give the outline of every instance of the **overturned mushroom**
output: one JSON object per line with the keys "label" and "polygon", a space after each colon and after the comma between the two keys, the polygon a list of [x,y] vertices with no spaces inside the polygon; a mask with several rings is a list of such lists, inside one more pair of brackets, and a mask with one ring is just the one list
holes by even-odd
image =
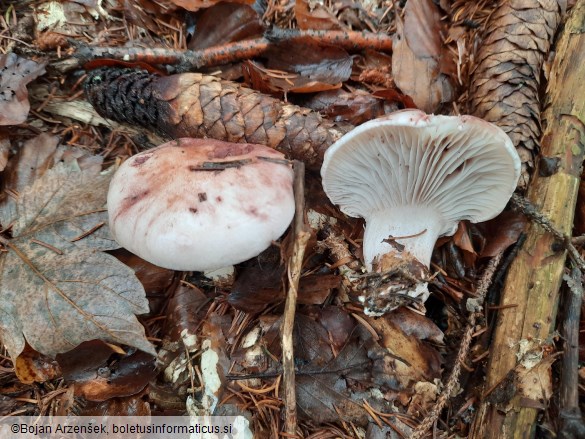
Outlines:
{"label": "overturned mushroom", "polygon": [[403,295],[425,301],[429,293],[423,278],[429,266],[434,245],[438,237],[455,233],[459,220],[481,222],[493,218],[503,210],[516,187],[520,170],[520,160],[510,139],[499,127],[472,116],[440,116],[428,115],[418,110],[404,110],[363,124],[341,138],[327,150],[321,172],[325,191],[333,203],[338,205],[343,212],[352,217],[363,217],[366,221],[363,246],[364,257],[367,269],[379,274],[366,287],[370,290],[365,298],[367,312],[381,314],[409,301]]}
{"label": "overturned mushroom", "polygon": [[170,269],[196,271],[211,270],[239,263],[258,255],[285,232],[294,215],[293,174],[291,166],[281,153],[261,145],[228,143],[214,140],[183,138],[137,154],[122,164],[112,179],[107,200],[111,232],[119,244],[151,263]]}

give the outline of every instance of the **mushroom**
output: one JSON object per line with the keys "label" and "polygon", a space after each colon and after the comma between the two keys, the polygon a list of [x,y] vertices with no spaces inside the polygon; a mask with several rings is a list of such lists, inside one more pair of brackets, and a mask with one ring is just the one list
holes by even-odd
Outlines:
{"label": "mushroom", "polygon": [[181,138],[140,153],[125,161],[116,172],[110,184],[107,201],[111,232],[119,244],[144,259],[156,265],[174,270],[195,271],[213,270],[242,262],[259,254],[283,234],[294,216],[293,173],[291,166],[281,153],[262,145],[229,143],[208,139]]}
{"label": "mushroom", "polygon": [[509,137],[497,126],[472,116],[450,116],[428,115],[418,110],[404,110],[363,124],[342,137],[326,151],[321,171],[324,190],[332,202],[350,217],[363,217],[366,222],[363,244],[363,254],[367,270],[382,273],[394,272],[400,279],[379,279],[375,285],[376,293],[371,297],[359,299],[367,302],[366,310],[376,315],[395,308],[405,302],[396,298],[405,295],[425,301],[429,294],[426,282],[420,279],[428,271],[434,246],[438,237],[454,234],[460,220],[482,222],[497,216],[504,208],[516,188],[521,165],[518,155]]}

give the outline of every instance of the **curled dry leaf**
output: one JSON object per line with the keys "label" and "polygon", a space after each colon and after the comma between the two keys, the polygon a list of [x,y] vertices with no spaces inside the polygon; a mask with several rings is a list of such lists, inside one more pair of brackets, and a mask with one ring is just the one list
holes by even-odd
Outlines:
{"label": "curled dry leaf", "polygon": [[31,384],[34,382],[42,383],[53,379],[57,377],[61,376],[62,372],[57,362],[27,347],[16,360],[14,363],[14,369],[17,376],[20,381],[25,384]]}
{"label": "curled dry leaf", "polygon": [[413,337],[418,340],[425,341],[429,341],[438,346],[444,344],[444,334],[434,322],[428,318],[412,311],[404,306],[389,313],[386,318],[399,328],[405,334],[409,337]]}
{"label": "curled dry leaf", "polygon": [[140,393],[156,375],[155,357],[140,351],[134,351],[121,356],[114,353],[110,347],[99,341],[95,340],[90,342],[83,343],[73,350],[57,356],[57,360],[63,371],[63,375],[67,382],[75,384],[75,396],[81,396],[90,401],[103,401],[116,397],[124,397]]}
{"label": "curled dry leaf", "polygon": [[[211,47],[261,36],[265,29],[258,12],[248,5],[235,3],[220,2],[208,8],[197,18],[195,34],[189,43],[188,48],[192,50],[199,50]],[[221,23],[220,27],[217,23]]]}
{"label": "curled dry leaf", "polygon": [[44,63],[39,63],[20,57],[13,52],[0,56],[0,125],[16,125],[25,122],[30,108],[26,86],[30,82],[45,73]]}
{"label": "curled dry leaf", "polygon": [[384,115],[384,104],[382,99],[378,98],[363,90],[357,90],[350,92],[339,89],[335,90],[325,91],[317,94],[308,101],[304,103],[306,107],[318,112],[331,119],[337,121],[342,121],[357,125],[378,117]]}
{"label": "curled dry leaf", "polygon": [[265,67],[254,61],[247,61],[243,66],[245,80],[253,88],[265,93],[285,92],[308,93],[340,88],[343,82],[350,78],[353,60],[345,50],[332,46],[320,46],[309,44],[280,43],[275,45],[265,53],[267,60]]}
{"label": "curled dry leaf", "polygon": [[526,188],[530,173],[534,166],[533,160],[537,150],[541,133],[539,99],[541,70],[561,17],[562,1],[552,0],[501,0],[486,27],[487,33],[476,57],[478,62],[471,74],[470,95],[470,110],[471,114],[497,124],[509,135],[517,149],[523,164],[523,170],[518,187]]}
{"label": "curled dry leaf", "polygon": [[206,305],[210,303],[210,299],[199,289],[192,285],[181,284],[176,290],[174,294],[168,303],[167,310],[166,333],[170,334],[171,341],[181,341],[181,347],[184,352],[185,347],[191,350],[195,348],[196,335],[198,328],[206,313]]}
{"label": "curled dry leaf", "polygon": [[393,42],[392,73],[396,84],[402,92],[411,97],[417,107],[428,113],[433,113],[441,103],[448,102],[453,98],[453,87],[448,77],[441,72],[441,57],[442,47],[440,27],[440,14],[438,8],[432,0],[422,0],[413,2],[407,2],[404,11],[404,21],[397,19],[397,30]]}
{"label": "curled dry leaf", "polygon": [[0,336],[12,358],[17,358],[24,348],[26,340],[32,348],[51,357],[74,348],[82,342],[95,339],[134,346],[146,352],[155,353],[135,315],[149,312],[143,288],[131,269],[110,255],[96,251],[116,248],[117,244],[110,237],[106,225],[105,202],[110,173],[96,173],[93,168],[81,172],[76,161],[69,163],[59,163],[21,193],[15,206],[0,210],[1,224],[12,224],[12,240],[2,239],[7,251],[0,256]]}
{"label": "curled dry leaf", "polygon": [[518,212],[507,211],[502,213],[497,217],[487,222],[479,224],[477,227],[481,230],[486,238],[486,243],[479,255],[482,257],[493,257],[507,249],[508,247],[517,242],[520,235],[525,229],[528,222],[526,217],[522,214]]}

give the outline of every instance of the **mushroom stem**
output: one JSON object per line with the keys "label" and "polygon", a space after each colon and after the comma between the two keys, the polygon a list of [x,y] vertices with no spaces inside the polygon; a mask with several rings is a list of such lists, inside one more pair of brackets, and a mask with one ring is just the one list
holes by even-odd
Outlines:
{"label": "mushroom stem", "polygon": [[444,226],[444,221],[434,208],[425,206],[397,206],[397,207],[372,212],[366,219],[363,247],[364,258],[367,270],[371,271],[374,260],[386,254],[391,253],[398,258],[402,258],[408,252],[424,265],[429,268],[433,248]]}

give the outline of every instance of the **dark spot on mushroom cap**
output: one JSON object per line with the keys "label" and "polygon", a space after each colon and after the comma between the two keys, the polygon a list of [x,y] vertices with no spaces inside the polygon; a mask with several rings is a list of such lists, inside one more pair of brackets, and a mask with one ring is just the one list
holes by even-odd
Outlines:
{"label": "dark spot on mushroom cap", "polygon": [[221,196],[217,196],[216,199],[217,202],[222,202],[223,200]]}
{"label": "dark spot on mushroom cap", "polygon": [[257,208],[256,207],[252,207],[246,210],[246,212],[251,216],[257,218],[261,221],[268,221],[269,219],[268,215],[264,213],[259,212]]}
{"label": "dark spot on mushroom cap", "polygon": [[239,144],[218,142],[217,146],[207,155],[210,160],[215,159],[223,159],[228,157],[244,155],[248,154],[254,149],[253,145],[247,144]]}
{"label": "dark spot on mushroom cap", "polygon": [[193,213],[197,213],[198,209],[194,207],[190,207],[189,210],[189,211]]}
{"label": "dark spot on mushroom cap", "polygon": [[130,166],[137,167],[141,165],[151,158],[152,154],[147,154],[145,155],[141,155],[133,159],[133,161]]}
{"label": "dark spot on mushroom cap", "polygon": [[203,202],[207,200],[207,195],[204,191],[203,193],[198,193],[198,198],[200,202]]}
{"label": "dark spot on mushroom cap", "polygon": [[120,208],[116,214],[114,221],[120,216],[126,213],[142,200],[149,195],[150,191],[151,190],[147,189],[140,192],[135,193],[124,198],[121,204]]}

